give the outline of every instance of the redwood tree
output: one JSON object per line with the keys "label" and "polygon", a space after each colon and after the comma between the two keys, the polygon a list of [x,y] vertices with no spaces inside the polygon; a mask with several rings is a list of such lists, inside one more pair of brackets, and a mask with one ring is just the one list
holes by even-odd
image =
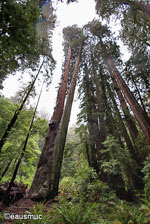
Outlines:
{"label": "redwood tree", "polygon": [[65,144],[67,133],[69,123],[71,112],[75,91],[76,86],[78,77],[80,61],[81,61],[81,56],[83,44],[83,43],[82,39],[81,42],[77,59],[76,63],[72,77],[71,82],[68,93],[65,106],[64,111],[60,125],[59,132],[54,146],[55,156],[54,161],[55,159],[55,168],[54,166],[55,172],[55,176],[54,180],[53,187],[49,193],[49,197],[50,196],[55,194],[56,196],[58,193],[58,189],[60,177],[62,161],[63,159],[63,155]]}
{"label": "redwood tree", "polygon": [[53,114],[49,123],[49,128],[46,136],[45,141],[41,155],[38,164],[35,176],[31,186],[30,191],[31,198],[38,200],[42,200],[47,199],[50,197],[52,198],[55,196],[56,192],[53,191],[53,194],[49,195],[49,193],[53,188],[53,187],[55,172],[54,168],[55,164],[55,160],[54,156],[55,156],[54,146],[58,132],[60,122],[62,117],[65,99],[66,95],[68,80],[70,66],[71,52],[71,48],[69,45],[64,74],[62,77],[60,86],[58,92],[56,102],[56,106],[55,106]]}
{"label": "redwood tree", "polygon": [[150,141],[150,120],[146,113],[145,112],[142,108],[138,103],[134,96],[130,90],[121,76],[115,65],[111,56],[107,53],[106,47],[103,43],[101,38],[101,44],[105,59],[106,64],[110,73],[113,79],[114,77],[118,83],[118,84],[131,108],[142,130],[148,141]]}
{"label": "redwood tree", "polygon": [[[106,26],[102,26],[101,23],[99,23],[95,21],[94,21],[90,24],[89,25],[90,29],[93,34],[98,37],[104,61],[111,76],[111,77],[117,81],[119,87],[124,95],[125,98],[130,106],[131,110],[133,111],[134,115],[140,126],[142,130],[148,141],[150,141],[150,119],[147,114],[142,108],[139,104],[138,102],[120,74],[116,66],[115,65],[114,60],[111,55],[108,51],[107,44],[106,45],[102,39],[104,36],[107,38],[111,36],[110,32]],[[109,46],[110,44],[112,45],[113,44],[111,40],[110,39],[110,43],[107,39],[105,40],[108,41]]]}

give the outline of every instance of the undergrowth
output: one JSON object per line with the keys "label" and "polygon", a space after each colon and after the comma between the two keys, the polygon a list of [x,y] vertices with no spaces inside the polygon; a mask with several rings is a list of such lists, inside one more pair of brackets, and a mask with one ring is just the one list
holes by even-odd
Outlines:
{"label": "undergrowth", "polygon": [[[35,207],[31,208],[27,214],[37,215],[38,214],[42,215],[42,220],[16,220],[14,224],[24,223],[31,224],[150,224],[150,201],[148,195],[148,185],[146,185],[146,194],[141,196],[135,201],[131,203],[121,200],[117,197],[115,193],[107,184],[100,181],[97,175],[94,170],[89,167],[86,161],[81,157],[82,162],[79,162],[76,166],[76,172],[74,177],[63,177],[60,183],[60,192],[57,203],[52,203],[50,209],[49,207],[48,212],[44,203],[38,203]],[[1,214],[0,218],[0,222],[5,222],[3,217]],[[146,167],[149,165],[146,163]],[[147,169],[144,170],[146,173]]]}

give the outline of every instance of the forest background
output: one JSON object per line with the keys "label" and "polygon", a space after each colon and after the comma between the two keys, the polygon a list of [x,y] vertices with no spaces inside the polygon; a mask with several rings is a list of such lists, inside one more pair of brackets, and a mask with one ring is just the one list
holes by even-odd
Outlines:
{"label": "forest background", "polygon": [[[63,42],[64,54],[60,82],[56,90],[57,94],[56,103],[50,121],[46,120],[44,114],[40,117],[37,110],[43,89],[51,84],[53,73],[56,63],[52,54],[52,36],[57,22],[54,7],[51,1],[1,1],[1,39],[1,66],[0,73],[1,87],[7,76],[16,75],[18,71],[22,71],[23,80],[28,72],[31,78],[27,85],[22,87],[10,100],[1,95],[0,104],[0,116],[1,138],[0,142],[1,196],[4,205],[11,203],[14,199],[11,195],[12,190],[15,185],[15,181],[27,184],[29,189],[28,197],[33,200],[42,202],[37,204],[34,210],[36,214],[39,210],[44,214],[44,223],[126,223],[150,223],[150,177],[149,155],[150,129],[150,99],[149,50],[149,25],[150,7],[149,2],[121,0],[112,1],[108,0],[95,0],[97,17],[81,27],[74,25],[63,29]],[[80,101],[80,110],[77,123],[70,130],[67,138],[67,133],[76,85],[78,88],[78,97]],[[55,199],[61,191],[58,204],[46,213],[44,209],[44,202]],[[40,94],[36,94],[37,89],[36,82],[42,84]],[[128,57],[125,61],[120,52],[124,48]],[[37,102],[33,108],[30,103],[33,96]],[[112,24],[116,24],[117,32],[113,33]],[[68,1],[68,4],[78,4],[73,1]],[[7,187],[5,192],[5,182]]]}

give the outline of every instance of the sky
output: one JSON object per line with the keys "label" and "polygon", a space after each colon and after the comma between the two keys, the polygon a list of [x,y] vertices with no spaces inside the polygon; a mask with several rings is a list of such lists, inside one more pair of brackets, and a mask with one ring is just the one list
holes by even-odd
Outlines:
{"label": "sky", "polygon": [[[62,43],[63,39],[62,34],[62,29],[67,26],[70,26],[76,24],[81,27],[90,21],[96,16],[95,11],[95,1],[93,0],[88,0],[88,4],[87,5],[87,0],[79,0],[77,4],[76,2],[67,5],[65,1],[64,3],[59,2],[57,5],[56,13],[57,17],[57,25],[54,31],[53,38],[53,56],[56,61],[57,62],[55,71],[54,71],[52,83],[49,87],[49,91],[48,92],[44,90],[42,94],[38,108],[38,111],[42,111],[42,113],[47,112],[50,120],[50,118],[53,112],[53,110],[55,106],[55,102],[57,94],[57,91],[56,86],[57,88],[59,81],[60,83],[60,78],[62,74],[61,68],[63,60],[64,60]],[[26,83],[29,81],[30,77],[27,73],[25,77],[19,81],[18,80],[19,76],[20,78],[20,73],[18,73],[14,76],[9,76],[9,78],[8,79],[4,81],[4,88],[2,94],[6,97],[10,97],[15,95],[15,93],[19,88],[23,82]],[[76,123],[76,117],[79,112],[79,102],[77,99],[77,90],[76,92],[72,110],[70,122],[70,126]],[[40,91],[40,87],[36,87],[39,89],[38,92]],[[40,83],[38,83],[37,86],[40,86]]]}

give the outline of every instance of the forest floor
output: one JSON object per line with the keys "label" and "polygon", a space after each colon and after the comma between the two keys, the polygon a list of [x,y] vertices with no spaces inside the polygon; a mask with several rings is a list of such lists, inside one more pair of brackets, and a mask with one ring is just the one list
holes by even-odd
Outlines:
{"label": "forest floor", "polygon": [[[0,224],[5,223],[3,224],[7,224],[14,223],[13,215],[21,216],[25,214],[31,214],[32,216],[32,212],[31,212],[39,203],[32,200],[31,199],[27,194],[28,189],[22,184],[15,183],[10,193],[9,201],[4,203],[3,202],[4,196],[6,192],[7,188],[5,187],[9,184],[8,182],[3,185],[0,185]],[[55,199],[43,203],[43,212],[47,212],[52,208],[54,204],[59,206],[59,202],[58,197],[53,198]],[[1,223],[1,220],[4,220],[4,222]]]}
{"label": "forest floor", "polygon": [[[77,189],[70,185],[70,188],[65,181],[65,189],[63,184],[59,190],[60,190],[59,194],[52,200],[47,201],[43,202],[38,202],[31,200],[28,194],[28,190],[23,183],[15,183],[10,193],[9,197],[3,197],[6,195],[7,189],[9,183],[6,183],[0,186],[0,224],[66,224],[70,224],[74,223],[83,224],[83,223],[88,224],[150,224],[150,201],[142,196],[137,195],[136,200],[131,202],[119,199],[113,191],[105,184],[101,182],[96,182],[100,185],[92,185],[92,191],[85,192],[85,188]],[[3,199],[9,199],[9,202]]]}
{"label": "forest floor", "polygon": [[[29,198],[24,198],[26,197],[22,198],[18,201],[14,202],[16,203],[11,204],[8,206],[5,205],[5,206],[1,204],[0,207],[1,214],[11,214],[9,215],[13,214],[17,214],[18,216],[21,215],[19,216],[26,214],[31,214],[31,208],[32,210],[35,206],[36,208],[37,202],[35,202]],[[55,204],[59,202],[58,201],[57,196],[54,200],[48,201],[44,204],[44,212],[50,211],[48,210],[53,206],[54,202]],[[10,224],[14,223],[14,219],[10,218],[11,219],[5,220],[5,224]]]}

